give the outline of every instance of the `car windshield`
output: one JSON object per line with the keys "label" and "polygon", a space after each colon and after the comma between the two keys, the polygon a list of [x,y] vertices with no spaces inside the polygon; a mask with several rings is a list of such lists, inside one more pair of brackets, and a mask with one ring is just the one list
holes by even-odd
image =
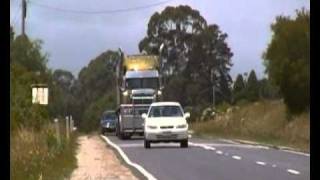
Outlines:
{"label": "car windshield", "polygon": [[105,116],[104,114],[103,120],[115,120],[116,119],[116,115],[114,114],[106,114]]}
{"label": "car windshield", "polygon": [[149,115],[149,117],[182,117],[183,115],[183,114],[180,107],[178,106],[152,106]]}

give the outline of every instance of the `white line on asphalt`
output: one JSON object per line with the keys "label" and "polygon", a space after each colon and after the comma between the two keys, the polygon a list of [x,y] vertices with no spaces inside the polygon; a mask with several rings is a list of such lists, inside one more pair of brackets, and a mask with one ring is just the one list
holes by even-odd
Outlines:
{"label": "white line on asphalt", "polygon": [[137,164],[132,162],[122,150],[122,149],[111,141],[105,136],[101,136],[103,135],[100,136],[110,145],[118,151],[118,152],[124,160],[126,163],[140,171],[142,174],[150,180],[156,180],[156,179],[153,175],[148,172],[141,166]]}
{"label": "white line on asphalt", "polygon": [[264,165],[263,166],[267,164],[265,162],[257,161],[256,160],[256,164],[260,165]]}
{"label": "white line on asphalt", "polygon": [[291,169],[287,169],[287,173],[288,172],[292,174],[299,175],[300,173],[301,172]]}
{"label": "white line on asphalt", "polygon": [[223,154],[223,152],[221,151],[216,151],[217,154]]}
{"label": "white line on asphalt", "polygon": [[122,147],[143,147],[143,144],[120,144],[117,146]]}
{"label": "white line on asphalt", "polygon": [[240,144],[240,143],[230,140],[224,139],[220,139],[218,140],[222,141],[233,144]]}
{"label": "white line on asphalt", "polygon": [[310,157],[310,154],[299,152],[288,150],[281,150],[283,151],[295,154],[302,155],[309,157]]}
{"label": "white line on asphalt", "polygon": [[213,143],[205,143],[207,144],[202,144],[208,146],[224,147],[237,147],[244,148],[259,149],[269,149],[268,147],[260,146],[249,145],[239,144],[223,144],[219,143],[221,144]]}
{"label": "white line on asphalt", "polygon": [[243,159],[239,156],[232,156],[233,159],[239,160]]}
{"label": "white line on asphalt", "polygon": [[196,147],[200,147],[205,149],[208,150],[214,150],[212,151],[216,150],[216,148],[202,144],[195,143],[189,142],[188,144]]}

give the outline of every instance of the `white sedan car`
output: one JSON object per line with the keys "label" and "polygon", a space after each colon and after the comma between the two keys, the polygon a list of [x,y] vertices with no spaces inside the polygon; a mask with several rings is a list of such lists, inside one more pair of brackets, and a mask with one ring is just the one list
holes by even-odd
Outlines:
{"label": "white sedan car", "polygon": [[150,143],[167,142],[179,142],[181,147],[188,147],[188,125],[186,119],[190,117],[190,113],[184,113],[182,108],[180,104],[176,102],[157,102],[151,104],[147,114],[142,114],[142,118],[144,119],[144,138],[145,136],[144,144],[145,148],[150,148]]}

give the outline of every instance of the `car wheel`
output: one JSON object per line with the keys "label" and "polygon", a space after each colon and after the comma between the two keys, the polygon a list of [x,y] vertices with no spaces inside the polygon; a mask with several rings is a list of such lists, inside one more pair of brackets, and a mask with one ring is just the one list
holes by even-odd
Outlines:
{"label": "car wheel", "polygon": [[146,149],[150,148],[150,141],[146,140],[144,140],[144,146]]}
{"label": "car wheel", "polygon": [[184,140],[180,142],[180,147],[183,148],[187,148],[188,146],[188,140]]}

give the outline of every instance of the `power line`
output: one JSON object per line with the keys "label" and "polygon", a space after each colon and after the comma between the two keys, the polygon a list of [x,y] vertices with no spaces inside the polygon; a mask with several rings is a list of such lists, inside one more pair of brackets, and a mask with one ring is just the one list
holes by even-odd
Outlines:
{"label": "power line", "polygon": [[109,14],[126,12],[139,10],[148,8],[164,4],[169,2],[173,0],[166,0],[168,1],[163,1],[156,3],[146,5],[142,6],[138,6],[136,7],[119,9],[111,10],[90,11],[80,10],[69,9],[65,9],[57,7],[53,7],[48,5],[38,3],[38,2],[33,1],[29,1],[29,3],[39,7],[50,9],[57,11],[72,13],[85,14]]}

